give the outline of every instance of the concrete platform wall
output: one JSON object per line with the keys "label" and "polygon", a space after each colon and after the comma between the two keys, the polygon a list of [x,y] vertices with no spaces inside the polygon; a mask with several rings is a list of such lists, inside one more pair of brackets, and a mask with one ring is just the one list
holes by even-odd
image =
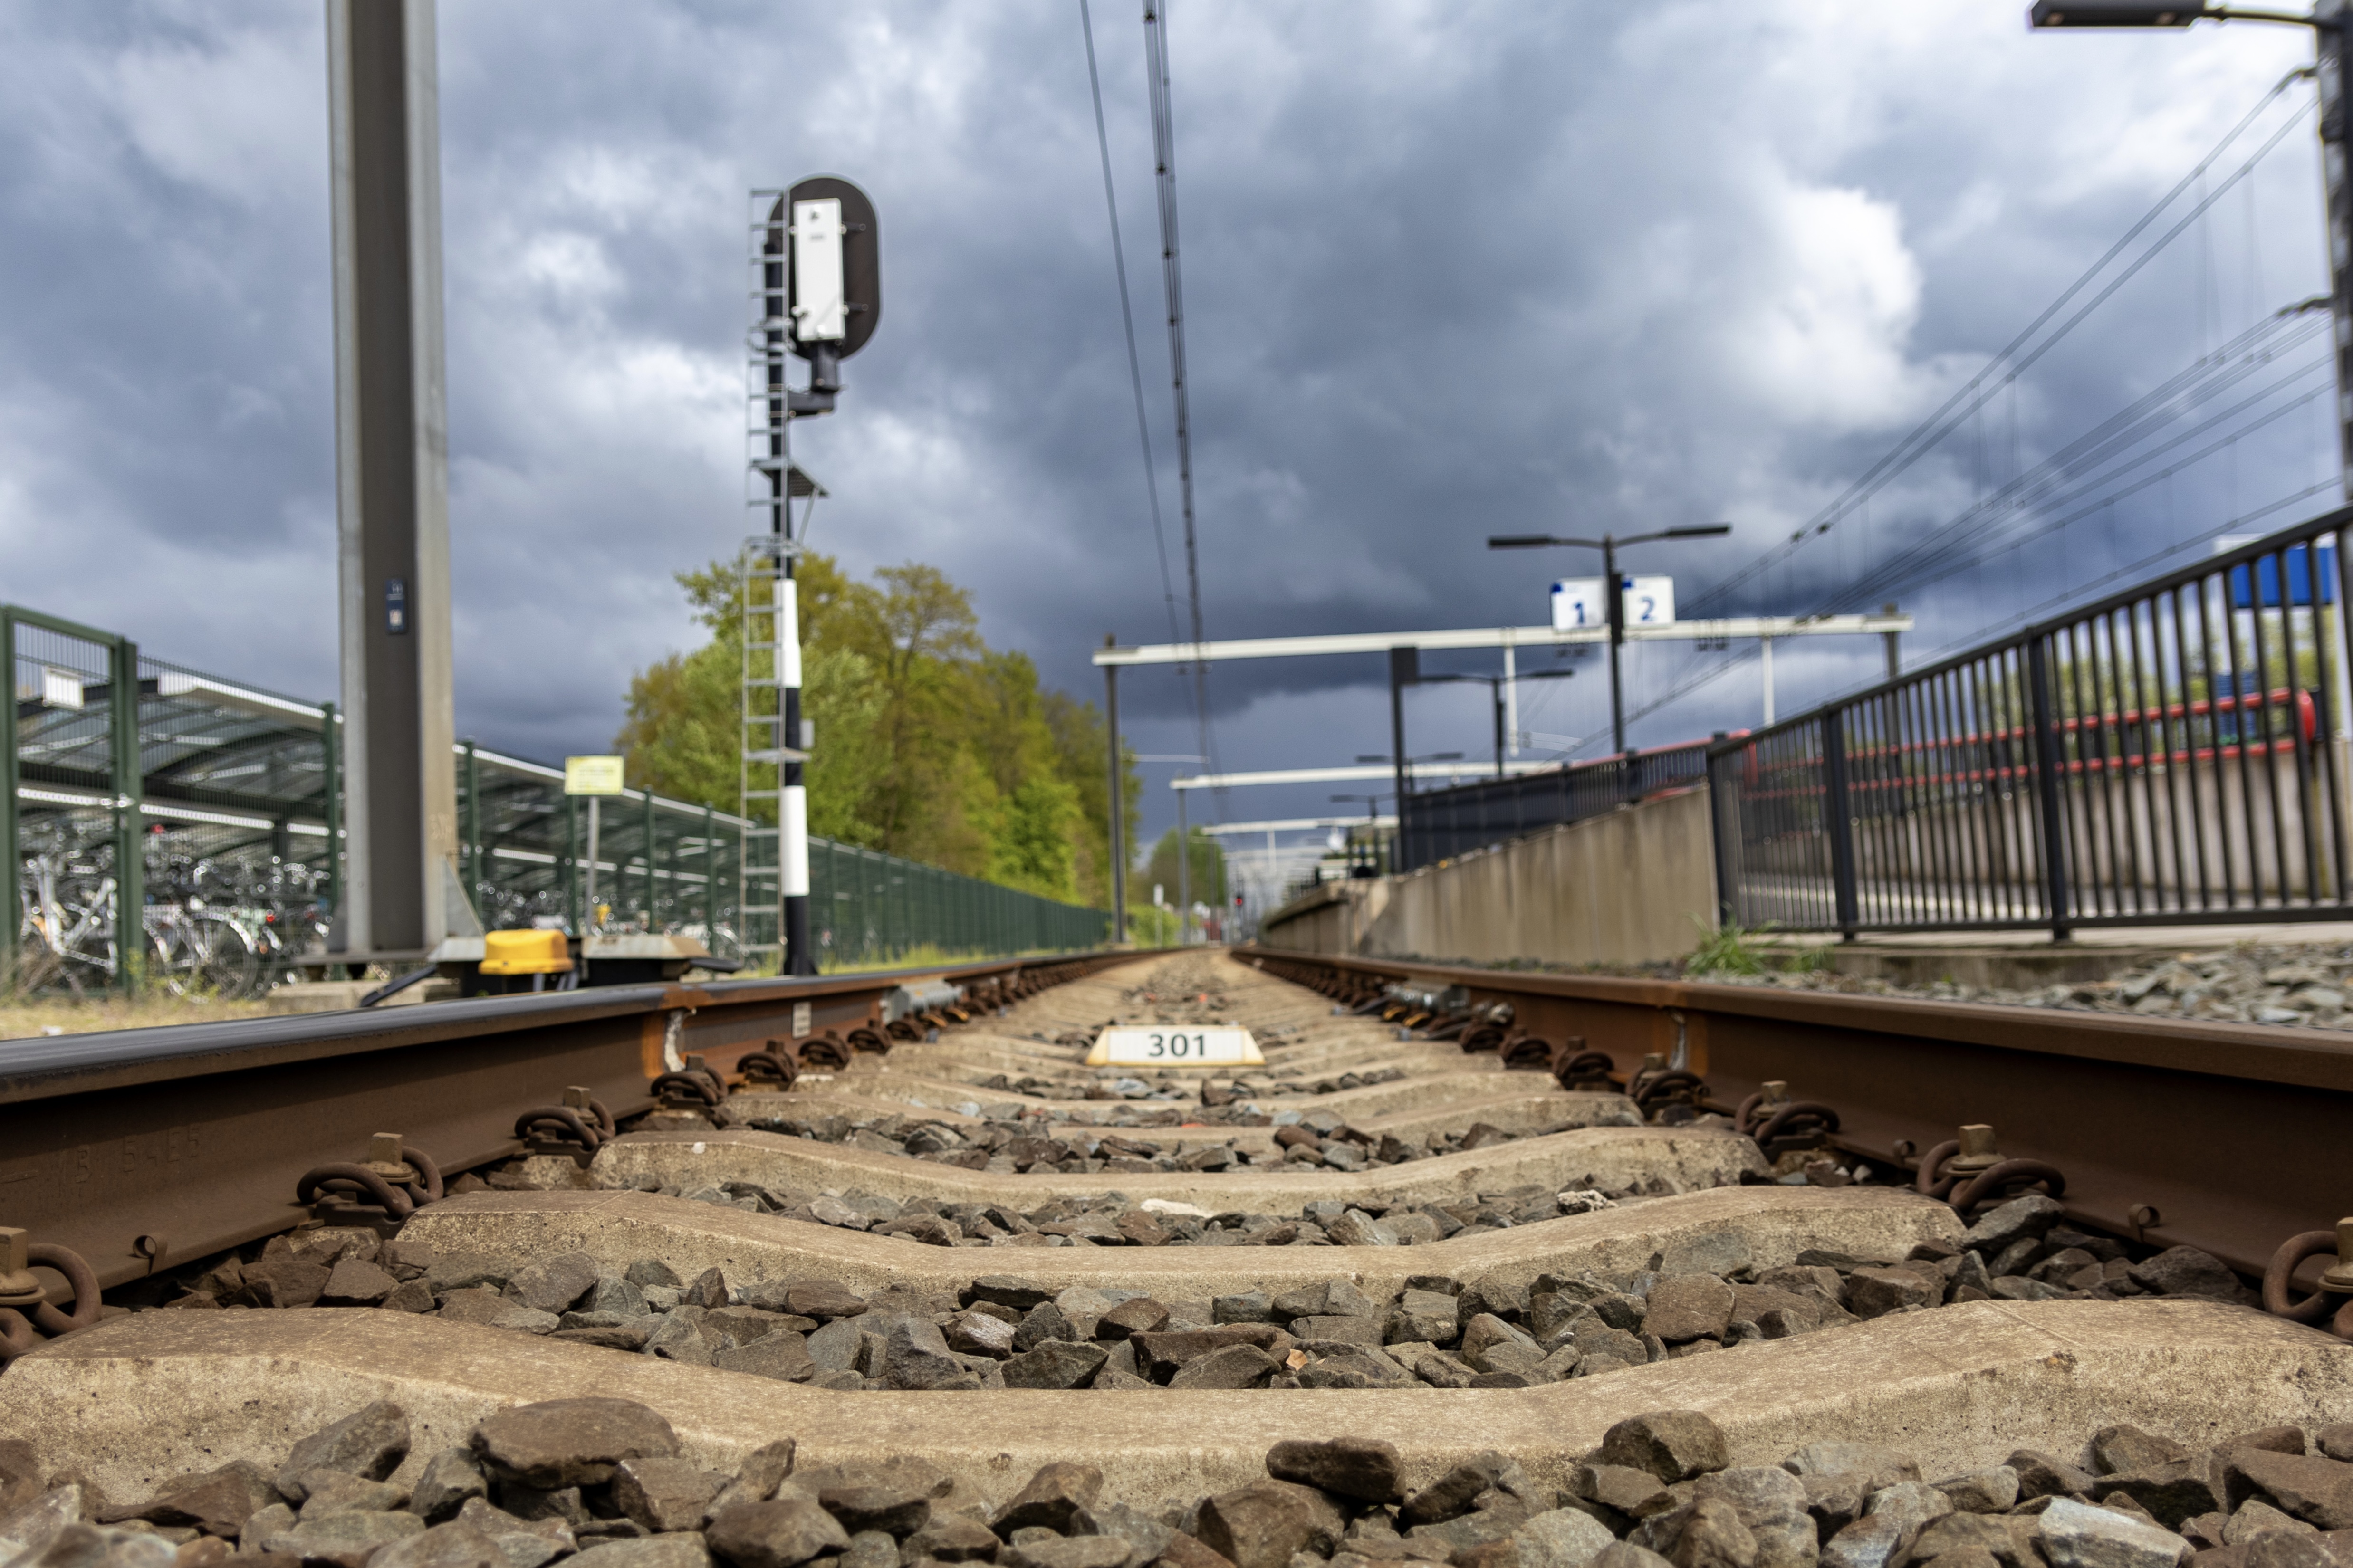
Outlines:
{"label": "concrete platform wall", "polygon": [[1313,952],[1491,962],[1525,959],[1576,963],[1653,962],[1684,956],[1714,924],[1716,899],[1708,790],[1703,785],[1394,878],[1331,883],[1313,890],[1261,922],[1261,940],[1270,946]]}

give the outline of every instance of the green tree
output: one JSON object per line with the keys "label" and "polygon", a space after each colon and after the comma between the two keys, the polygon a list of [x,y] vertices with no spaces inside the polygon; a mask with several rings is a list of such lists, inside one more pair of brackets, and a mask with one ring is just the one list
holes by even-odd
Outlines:
{"label": "green tree", "polygon": [[[1194,900],[1219,910],[1228,898],[1223,853],[1219,842],[1196,826],[1186,835],[1189,845],[1189,894]],[[1174,907],[1179,894],[1177,834],[1172,826],[1155,846],[1143,879],[1147,900],[1151,884],[1160,884],[1166,900]]]}
{"label": "green tree", "polygon": [[[1041,696],[1042,712],[1058,756],[1057,773],[1071,784],[1076,795],[1078,831],[1074,839],[1074,878],[1082,902],[1107,909],[1111,900],[1109,829],[1108,729],[1103,711],[1092,701],[1082,702],[1061,691],[1047,690]],[[1122,840],[1134,854],[1140,830],[1141,801],[1134,763],[1123,749]]]}
{"label": "green tree", "polygon": [[736,740],[741,673],[732,637],[724,647],[716,641],[688,654],[674,653],[640,672],[631,682],[625,722],[614,743],[626,758],[628,783],[666,796],[733,812],[738,805],[739,773]]}
{"label": "green tree", "polygon": [[[805,774],[813,835],[879,849],[1064,900],[1105,905],[1109,890],[1105,725],[1095,706],[1042,688],[1027,655],[987,649],[969,595],[934,568],[914,563],[879,570],[870,584],[849,579],[831,558],[811,553],[797,563],[797,598],[803,646],[803,713],[816,731]],[[634,677],[617,748],[628,757],[630,781],[672,796],[732,811],[738,807],[744,579],[734,563],[717,562],[677,577],[710,638],[702,647],[659,660]],[[1133,763],[1126,764],[1127,842],[1133,843],[1138,806]],[[774,768],[754,767],[751,788],[774,789]],[[773,803],[755,798],[752,816],[773,822]],[[765,584],[753,584],[754,611],[765,610]],[[768,668],[755,647],[755,674]]]}

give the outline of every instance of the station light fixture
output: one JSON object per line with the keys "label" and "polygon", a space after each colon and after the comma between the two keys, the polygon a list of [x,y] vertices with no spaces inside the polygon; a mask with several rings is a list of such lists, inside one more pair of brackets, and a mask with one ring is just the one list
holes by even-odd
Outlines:
{"label": "station light fixture", "polygon": [[2030,10],[2030,25],[2036,27],[2186,27],[2207,14],[2203,5],[2154,5],[2127,0],[2038,0]]}
{"label": "station light fixture", "polygon": [[1613,752],[1622,756],[1627,751],[1623,709],[1620,648],[1625,639],[1624,581],[1617,567],[1616,552],[1623,546],[1657,541],[1708,538],[1730,534],[1731,524],[1683,525],[1623,538],[1607,534],[1598,539],[1528,534],[1490,536],[1486,543],[1491,550],[1556,547],[1590,548],[1602,551],[1610,662]]}

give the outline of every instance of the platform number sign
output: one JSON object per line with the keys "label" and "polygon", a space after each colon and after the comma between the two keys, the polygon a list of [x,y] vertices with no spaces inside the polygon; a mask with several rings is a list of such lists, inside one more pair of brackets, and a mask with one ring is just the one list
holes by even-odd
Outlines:
{"label": "platform number sign", "polygon": [[[1604,578],[1562,579],[1554,583],[1551,595],[1553,630],[1600,629],[1609,624]],[[1628,626],[1661,626],[1676,621],[1672,577],[1664,575],[1627,576],[1621,580]]]}

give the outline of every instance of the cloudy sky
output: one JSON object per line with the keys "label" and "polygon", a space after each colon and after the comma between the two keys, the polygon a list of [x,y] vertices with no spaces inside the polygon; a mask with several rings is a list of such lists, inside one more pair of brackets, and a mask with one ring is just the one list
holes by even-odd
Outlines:
{"label": "cloudy sky", "polygon": [[[2015,0],[1646,0],[1639,5],[1176,0],[1170,32],[1205,625],[1212,637],[1542,622],[1549,578],[1590,567],[1571,554],[1489,554],[1485,534],[1732,521],[1735,537],[1629,559],[1740,613],[1849,608],[1862,578],[2113,415],[2324,286],[2308,86],[2293,85],[2147,237],[2215,198],[2141,273],[1875,501],[1767,570],[1744,574],[1962,384],[2309,54],[2299,30],[2246,26],[2153,35],[2030,36]],[[973,589],[991,644],[1028,650],[1053,684],[1096,695],[1092,645],[1168,637],[1130,394],[1076,0],[819,4],[700,0],[444,0],[439,16],[459,729],[528,756],[604,749],[631,670],[693,639],[671,572],[732,552],[744,526],[740,409],[744,192],[821,171],[857,179],[880,209],[887,310],[833,417],[802,425],[796,447],[830,488],[813,541],[858,569],[924,560]],[[150,653],[311,698],[334,691],[332,384],[323,28],[318,0],[0,2],[0,596],[132,634]],[[2317,337],[2293,323],[2262,328],[2270,396],[2214,440],[2006,525],[2029,542],[1896,586],[1922,656],[2241,517],[2274,527],[2334,504]],[[1388,748],[1378,660],[1221,665],[1210,677],[1212,748],[1226,768],[1312,767]],[[1134,4],[1097,0],[1096,37],[1171,549],[1178,516],[1141,29]],[[1629,676],[1637,707],[1715,667],[1730,669],[1637,722],[1646,744],[1757,720],[1757,671],[1734,650],[1640,649]],[[1553,749],[1607,731],[1606,681],[1592,659],[1534,693],[1523,722]],[[1409,748],[1484,752],[1489,729],[1477,687],[1411,693]],[[1879,649],[1820,640],[1779,658],[1781,713],[1868,677]],[[1138,750],[1188,754],[1198,746],[1179,679],[1155,671],[1123,688]],[[1317,787],[1232,792],[1229,820],[1333,810]]]}

